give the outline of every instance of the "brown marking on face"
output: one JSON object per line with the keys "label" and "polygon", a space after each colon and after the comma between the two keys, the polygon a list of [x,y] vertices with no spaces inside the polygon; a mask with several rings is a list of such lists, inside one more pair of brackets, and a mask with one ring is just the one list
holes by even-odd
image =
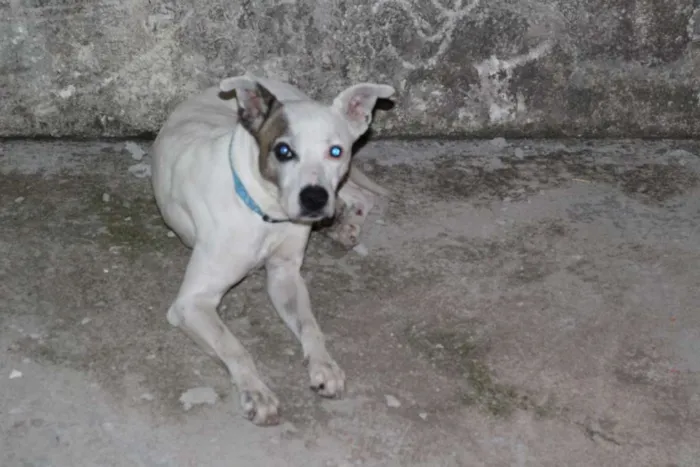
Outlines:
{"label": "brown marking on face", "polygon": [[273,183],[278,184],[277,172],[278,162],[272,154],[273,146],[277,140],[289,134],[289,123],[283,106],[276,101],[268,115],[268,116],[254,136],[256,138],[259,148],[259,169],[262,176],[267,180]]}

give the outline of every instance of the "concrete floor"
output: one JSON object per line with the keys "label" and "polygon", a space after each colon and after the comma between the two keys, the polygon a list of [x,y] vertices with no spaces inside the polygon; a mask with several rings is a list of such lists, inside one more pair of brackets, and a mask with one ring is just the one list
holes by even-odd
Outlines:
{"label": "concrete floor", "polygon": [[180,282],[189,252],[162,226],[146,179],[134,176],[132,148],[121,143],[58,143],[2,142],[0,165],[0,466],[18,466],[536,466],[700,466],[700,197],[700,142],[377,142],[366,147],[357,158],[371,175],[394,190],[393,198],[373,212],[362,236],[369,255],[346,252],[322,234],[314,234],[305,268],[316,313],[329,338],[331,351],[348,374],[349,392],[343,401],[320,400],[308,388],[297,344],[269,305],[261,275],[254,274],[226,297],[220,313],[253,354],[263,374],[283,402],[282,425],[258,429],[239,416],[236,395],[224,371],[164,318]]}

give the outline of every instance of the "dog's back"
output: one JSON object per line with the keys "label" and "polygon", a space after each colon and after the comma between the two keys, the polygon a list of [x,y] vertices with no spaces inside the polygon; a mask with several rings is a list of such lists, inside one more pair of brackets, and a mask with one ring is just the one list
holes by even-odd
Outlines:
{"label": "dog's back", "polygon": [[216,148],[227,144],[232,132],[238,124],[238,118],[235,98],[228,101],[220,98],[218,88],[211,87],[187,99],[178,105],[165,122],[151,148],[152,162],[152,182],[157,203],[167,224],[177,232],[185,244],[192,246],[197,233],[192,219],[200,209],[189,205],[189,199],[199,199],[186,194],[190,190],[194,190],[202,186],[222,186],[212,179],[226,173],[226,161],[221,159],[222,151]]}

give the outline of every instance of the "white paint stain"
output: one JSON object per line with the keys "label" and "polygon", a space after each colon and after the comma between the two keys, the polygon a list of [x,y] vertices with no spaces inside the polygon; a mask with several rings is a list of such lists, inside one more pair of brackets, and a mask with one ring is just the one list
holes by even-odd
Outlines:
{"label": "white paint stain", "polygon": [[70,85],[65,88],[57,92],[58,96],[62,98],[62,99],[66,99],[70,98],[74,94],[76,90],[75,86],[71,85]]}
{"label": "white paint stain", "polygon": [[47,102],[45,102],[38,105],[34,108],[34,114],[39,117],[45,116],[58,113],[58,107]]}
{"label": "white paint stain", "polygon": [[372,13],[376,15],[382,7],[391,4],[397,5],[408,15],[413,24],[413,29],[416,35],[425,43],[439,43],[438,48],[432,56],[424,60],[409,61],[402,58],[393,43],[388,46],[401,61],[404,68],[412,70],[422,67],[434,67],[442,58],[448,50],[453,40],[453,35],[462,19],[469,15],[479,4],[481,0],[470,0],[468,4],[464,7],[464,0],[455,0],[453,8],[448,8],[437,0],[430,0],[431,5],[439,12],[439,16],[442,21],[437,28],[433,28],[428,21],[416,15],[417,8],[411,0],[381,0],[372,6]]}
{"label": "white paint stain", "polygon": [[531,61],[536,60],[547,54],[551,49],[551,41],[545,41],[527,53],[516,56],[509,59],[500,59],[494,55],[475,65],[481,83],[481,97],[488,103],[489,113],[489,119],[491,123],[504,123],[514,120],[518,114],[524,114],[526,110],[523,93],[517,93],[514,97],[510,89],[510,83],[512,79],[514,70],[518,67]]}

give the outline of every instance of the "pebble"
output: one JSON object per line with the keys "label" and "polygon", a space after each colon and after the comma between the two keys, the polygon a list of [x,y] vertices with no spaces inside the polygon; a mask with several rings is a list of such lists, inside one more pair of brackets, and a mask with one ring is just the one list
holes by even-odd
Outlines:
{"label": "pebble", "polygon": [[10,374],[9,377],[10,379],[14,379],[22,377],[22,372],[17,370],[13,369]]}
{"label": "pebble", "polygon": [[419,412],[419,417],[424,420],[427,420],[428,414],[425,412],[421,412],[420,414]]}
{"label": "pebble", "polygon": [[185,411],[191,409],[194,405],[203,404],[208,404],[213,405],[218,399],[217,393],[210,387],[195,387],[183,393],[179,399],[182,404]]}
{"label": "pebble", "polygon": [[166,235],[170,238],[173,238],[177,235],[174,232],[170,231],[168,231]]}
{"label": "pebble", "polygon": [[397,408],[401,406],[401,402],[395,397],[391,395],[385,395],[386,403],[388,407],[393,408]]}
{"label": "pebble", "polygon": [[125,144],[124,148],[131,154],[133,160],[140,161],[144,158],[145,152],[137,143],[129,141]]}
{"label": "pebble", "polygon": [[137,164],[131,165],[128,169],[129,173],[133,175],[138,178],[146,178],[151,176],[151,165],[142,162]]}
{"label": "pebble", "polygon": [[515,157],[518,159],[523,159],[525,156],[524,150],[520,148],[516,148],[514,152]]}
{"label": "pebble", "polygon": [[360,243],[353,248],[354,251],[361,256],[367,256],[369,253],[368,249],[365,245]]}
{"label": "pebble", "polygon": [[14,199],[15,203],[20,203],[24,201],[26,199],[22,196],[20,196]]}
{"label": "pebble", "polygon": [[500,157],[492,157],[484,164],[484,168],[488,170],[492,170],[493,171],[502,169],[506,167],[506,166],[503,162]]}
{"label": "pebble", "polygon": [[107,193],[103,193],[102,197],[102,201],[105,203],[107,203],[109,202],[111,198],[109,194]]}
{"label": "pebble", "polygon": [[499,149],[502,149],[508,146],[508,143],[505,138],[501,137],[493,138],[490,142],[491,145]]}

